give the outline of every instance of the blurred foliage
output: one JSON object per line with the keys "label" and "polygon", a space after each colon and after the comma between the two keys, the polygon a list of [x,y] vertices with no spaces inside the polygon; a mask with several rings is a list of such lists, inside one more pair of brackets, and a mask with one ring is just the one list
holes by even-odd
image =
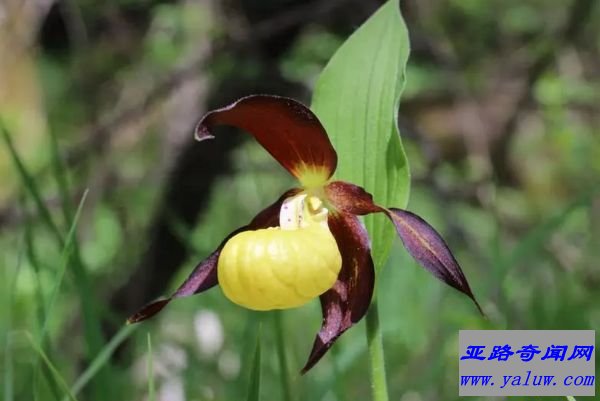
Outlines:
{"label": "blurred foliage", "polygon": [[[458,329],[587,329],[600,327],[600,112],[600,7],[592,8],[577,38],[567,42],[561,38],[573,1],[406,0],[403,4],[413,47],[400,117],[410,123],[401,130],[414,177],[409,208],[428,219],[449,241],[489,319],[483,320],[467,299],[433,279],[396,244],[378,279],[390,395],[401,401],[456,400]],[[258,50],[243,28],[248,21],[236,3],[140,0],[68,1],[63,11],[54,7],[45,15],[18,11],[18,0],[0,2],[0,116],[63,238],[73,222],[60,206],[66,204],[73,215],[86,188],[90,190],[77,225],[77,250],[91,286],[89,299],[102,319],[119,325],[127,311],[111,310],[109,298],[126,281],[148,247],[153,214],[160,208],[166,181],[205,103],[207,88],[215,90],[263,73]],[[23,333],[38,339],[65,259],[53,233],[10,160],[6,147],[0,145],[0,303],[0,378],[2,400],[62,400],[61,380],[71,387],[77,399],[145,399],[154,387],[156,400],[223,400],[247,398],[258,324],[262,324],[262,398],[281,399],[280,367],[276,352],[276,329],[270,315],[245,311],[225,300],[219,289],[173,303],[160,318],[120,332],[97,353],[89,354],[82,314],[83,296],[71,256],[41,345],[52,367],[46,365]],[[209,205],[192,231],[173,217],[171,224],[191,252],[166,290],[167,294],[223,237],[290,186],[292,182],[257,144],[245,141],[233,151],[231,170],[212,187]],[[343,336],[328,356],[306,376],[297,374],[309,350],[321,316],[318,302],[281,314],[294,401],[369,399],[370,390],[366,374],[367,357],[363,322]],[[371,11],[352,1],[322,18],[303,18],[293,43],[278,59],[278,73],[310,90],[320,70],[357,23],[341,21],[345,7],[366,18]],[[511,138],[502,165],[489,162],[489,154],[503,134],[503,121],[517,116],[508,134]],[[526,81],[528,66],[548,51],[554,59],[529,87]],[[174,90],[153,91],[172,76]],[[513,179],[502,182],[497,169],[509,169]],[[230,40],[246,52],[237,53],[221,44]],[[56,135],[60,154],[54,154],[49,131]],[[510,101],[521,93],[528,95],[525,103]],[[68,185],[68,196],[61,192],[61,175]],[[49,23],[57,18],[68,23],[59,28]],[[55,172],[54,155],[64,163]],[[152,353],[152,370],[147,369],[148,352]]]}

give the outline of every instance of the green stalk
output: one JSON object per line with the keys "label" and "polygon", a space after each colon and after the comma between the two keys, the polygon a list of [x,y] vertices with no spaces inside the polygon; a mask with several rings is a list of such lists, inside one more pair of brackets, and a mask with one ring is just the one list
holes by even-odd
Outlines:
{"label": "green stalk", "polygon": [[284,338],[284,332],[282,318],[282,311],[277,310],[272,313],[275,332],[277,353],[278,358],[282,391],[284,401],[291,401],[292,399],[290,384],[289,379],[288,367]]}
{"label": "green stalk", "polygon": [[374,298],[366,317],[366,325],[367,341],[370,363],[370,372],[372,388],[373,401],[389,401],[386,379],[382,334],[379,319],[379,314],[376,294],[374,294]]}

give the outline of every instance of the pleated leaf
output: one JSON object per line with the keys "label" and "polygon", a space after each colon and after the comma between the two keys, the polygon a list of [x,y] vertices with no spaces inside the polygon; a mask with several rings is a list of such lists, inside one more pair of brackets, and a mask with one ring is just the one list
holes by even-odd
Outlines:
{"label": "pleated leaf", "polygon": [[[405,81],[405,68],[409,51],[409,42],[407,30],[400,13],[398,0],[391,0],[386,3],[370,18],[339,48],[320,76],[313,95],[312,109],[322,122],[338,154],[338,168],[334,177],[363,186],[368,192],[372,193],[377,204],[405,209],[408,200],[410,185],[409,167],[401,142],[397,125],[397,116],[399,100]],[[365,217],[365,222],[371,235],[375,265],[378,270],[386,261],[392,241],[395,237],[393,228],[382,214]]]}

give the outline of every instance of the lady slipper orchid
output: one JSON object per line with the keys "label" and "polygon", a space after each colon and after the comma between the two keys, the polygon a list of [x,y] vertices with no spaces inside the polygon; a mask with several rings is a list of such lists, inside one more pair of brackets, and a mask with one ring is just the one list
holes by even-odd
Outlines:
{"label": "lady slipper orchid", "polygon": [[322,326],[317,336],[303,373],[315,365],[340,335],[366,314],[373,293],[375,276],[368,234],[357,216],[382,212],[390,219],[408,252],[425,268],[441,280],[469,296],[481,311],[462,271],[443,239],[427,222],[409,211],[377,205],[363,188],[347,182],[331,180],[337,164],[337,156],[321,123],[307,107],[289,98],[264,95],[253,95],[241,99],[226,107],[206,113],[197,126],[195,136],[200,141],[212,138],[213,126],[230,125],[248,132],[289,172],[300,181],[300,187],[287,191],[274,203],[259,213],[249,224],[234,231],[204,260],[200,262],[187,279],[171,296],[149,304],[129,318],[130,323],[142,321],[158,313],[173,299],[200,293],[220,283],[226,297],[237,304],[255,311],[298,307],[320,296],[323,316]]}

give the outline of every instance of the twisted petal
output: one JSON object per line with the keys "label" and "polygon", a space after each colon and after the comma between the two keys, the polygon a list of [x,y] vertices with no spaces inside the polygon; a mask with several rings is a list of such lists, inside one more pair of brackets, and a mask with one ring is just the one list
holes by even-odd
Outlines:
{"label": "twisted petal", "polygon": [[350,213],[329,214],[328,221],[330,230],[335,238],[342,257],[342,267],[338,279],[332,288],[320,297],[323,315],[323,321],[321,329],[315,339],[311,353],[307,362],[302,370],[303,374],[313,367],[330,348],[339,336],[364,316],[370,304],[373,291],[375,277],[368,235],[358,218]]}
{"label": "twisted petal", "polygon": [[340,181],[335,181],[326,186],[326,195],[337,210],[358,215],[363,215],[378,212],[383,212],[388,216],[394,225],[397,232],[407,250],[419,264],[439,279],[470,297],[483,315],[483,313],[471,290],[467,280],[460,266],[454,257],[445,241],[435,229],[420,217],[410,212],[395,208],[384,208],[374,203],[371,195],[362,188],[352,184]]}
{"label": "twisted petal", "polygon": [[470,288],[467,280],[458,263],[454,257],[446,243],[433,227],[420,217],[411,212],[395,208],[391,208],[385,212],[394,224],[397,232],[401,239],[405,247],[409,252],[419,263],[440,280],[469,296],[473,301],[481,313],[483,313]]}
{"label": "twisted petal", "polygon": [[282,97],[266,95],[252,95],[243,98],[223,108],[212,111],[206,114],[197,125],[195,134],[197,139],[201,140],[213,138],[212,128],[217,125],[230,125],[247,131],[287,170],[302,181],[308,176],[316,176],[324,182],[333,175],[337,162],[337,156],[322,125],[314,114],[304,105],[292,99]]}
{"label": "twisted petal", "polygon": [[262,211],[247,225],[239,228],[228,235],[211,255],[199,263],[182,285],[169,297],[157,300],[145,306],[130,317],[127,321],[129,323],[136,323],[147,319],[153,316],[162,310],[171,300],[203,292],[218,284],[217,268],[218,258],[223,247],[228,240],[235,235],[243,231],[278,226],[279,224],[279,211],[284,200],[289,197],[301,191],[298,189],[291,189],[285,193],[274,203]]}

